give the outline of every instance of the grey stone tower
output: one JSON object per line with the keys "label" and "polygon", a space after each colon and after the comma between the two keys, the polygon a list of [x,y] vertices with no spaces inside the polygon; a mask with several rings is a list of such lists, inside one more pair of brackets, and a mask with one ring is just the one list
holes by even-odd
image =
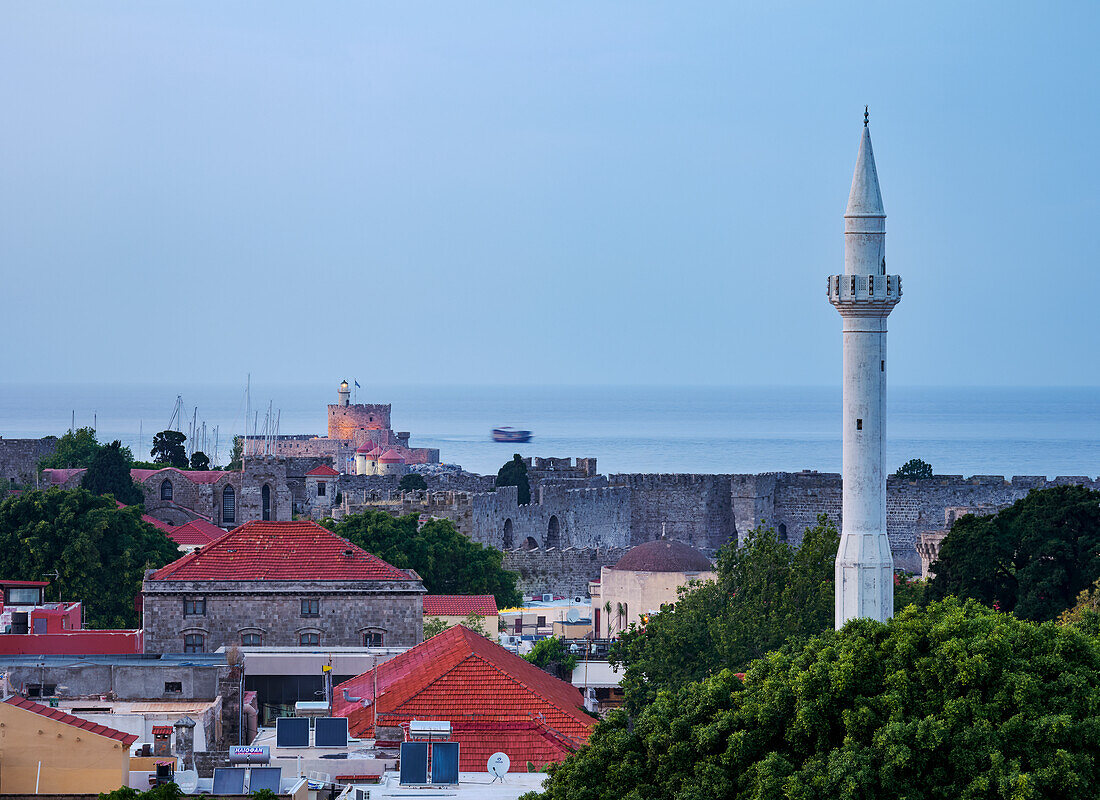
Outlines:
{"label": "grey stone tower", "polygon": [[866,115],[845,218],[845,271],[828,278],[828,298],[843,317],[843,467],[842,534],[835,566],[835,626],[839,628],[852,618],[869,617],[883,622],[893,615],[893,561],[886,529],[885,429],[886,421],[887,317],[901,298],[901,276],[886,274],[885,243],[885,217]]}

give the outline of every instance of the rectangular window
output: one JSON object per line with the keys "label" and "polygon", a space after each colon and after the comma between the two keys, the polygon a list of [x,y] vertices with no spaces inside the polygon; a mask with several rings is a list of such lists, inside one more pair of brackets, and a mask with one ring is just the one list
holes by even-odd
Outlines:
{"label": "rectangular window", "polygon": [[326,482],[318,482],[317,491],[317,496],[322,497],[326,496]]}
{"label": "rectangular window", "polygon": [[320,603],[319,599],[301,599],[301,616],[306,617],[316,617],[320,616]]}
{"label": "rectangular window", "polygon": [[56,684],[27,684],[27,698],[43,698],[56,696]]}
{"label": "rectangular window", "polygon": [[206,611],[205,598],[186,598],[184,601],[184,616],[205,616]]}
{"label": "rectangular window", "polygon": [[204,653],[204,636],[201,634],[188,634],[184,636],[184,653]]}
{"label": "rectangular window", "polygon": [[514,621],[514,633],[518,634],[522,634],[523,626],[522,617],[517,617]]}
{"label": "rectangular window", "polygon": [[300,636],[300,646],[319,646],[320,642],[320,634],[316,633],[302,633]]}
{"label": "rectangular window", "polygon": [[258,633],[244,633],[241,638],[242,640],[242,646],[255,646],[257,647],[262,646],[262,635]]}
{"label": "rectangular window", "polygon": [[7,591],[8,596],[6,603],[10,605],[41,605],[41,588],[35,588],[12,588]]}
{"label": "rectangular window", "polygon": [[861,418],[857,418],[856,423],[856,429],[858,430],[862,430],[863,428],[863,421]]}
{"label": "rectangular window", "polygon": [[885,362],[883,359],[880,363],[880,371],[883,372],[885,371]]}
{"label": "rectangular window", "polygon": [[379,647],[383,646],[383,632],[372,631],[364,633],[364,647]]}
{"label": "rectangular window", "polygon": [[538,616],[536,624],[537,627],[545,627],[546,623],[546,619],[545,616]]}
{"label": "rectangular window", "polygon": [[182,681],[166,681],[164,684],[164,693],[173,693],[177,694],[182,693]]}

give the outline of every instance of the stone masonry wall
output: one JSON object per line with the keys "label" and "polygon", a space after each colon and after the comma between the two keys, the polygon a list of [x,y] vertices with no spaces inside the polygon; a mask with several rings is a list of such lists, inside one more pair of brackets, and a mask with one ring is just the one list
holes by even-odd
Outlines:
{"label": "stone masonry wall", "polygon": [[57,440],[53,438],[37,439],[4,439],[0,436],[0,482],[4,489],[25,486],[34,487],[38,470],[37,466],[39,461],[55,452],[57,445]]}
{"label": "stone masonry wall", "polygon": [[516,589],[525,595],[552,593],[560,595],[588,597],[588,581],[599,579],[602,567],[613,565],[623,556],[628,548],[624,547],[609,547],[605,548],[568,548],[564,549],[514,550],[504,552],[504,569],[520,573]]}
{"label": "stone masonry wall", "polygon": [[[419,580],[390,581],[144,581],[143,625],[145,632],[145,653],[183,653],[185,634],[202,634],[206,653],[224,646],[240,645],[243,633],[259,633],[264,646],[299,647],[301,633],[319,633],[321,647],[343,646],[361,647],[366,631],[382,629],[388,646],[413,646],[422,640],[422,605],[423,585]],[[184,616],[184,598],[206,598],[205,615]],[[320,616],[302,616],[301,599],[320,599]]]}
{"label": "stone masonry wall", "polygon": [[631,509],[630,542],[635,545],[658,539],[663,535],[670,539],[687,543],[703,551],[711,552],[737,536],[732,501],[731,475],[657,474],[617,474],[607,477],[611,486],[627,489],[631,494]]}

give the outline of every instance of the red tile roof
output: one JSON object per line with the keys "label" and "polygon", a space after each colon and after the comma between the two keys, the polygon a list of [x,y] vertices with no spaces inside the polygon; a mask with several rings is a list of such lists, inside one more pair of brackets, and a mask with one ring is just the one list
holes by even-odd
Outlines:
{"label": "red tile roof", "polygon": [[[158,470],[142,469],[131,469],[130,473],[133,480],[143,483],[151,477],[163,473],[176,473],[195,484],[214,484],[223,476],[232,475],[230,471],[212,470],[180,470],[173,467],[167,467]],[[171,474],[164,474],[164,478],[171,478]]]}
{"label": "red tile roof", "polygon": [[339,476],[339,472],[331,467],[323,464],[306,473],[306,476],[321,476],[332,477]]}
{"label": "red tile roof", "polygon": [[383,463],[404,463],[405,459],[400,453],[393,449],[389,449],[380,456],[379,460]]}
{"label": "red tile roof", "polygon": [[158,726],[152,726],[151,731],[154,736],[159,735],[167,736],[172,734],[173,730],[173,726],[168,725]]}
{"label": "red tile roof", "polygon": [[542,764],[559,761],[585,743],[597,721],[582,710],[582,695],[575,687],[552,676],[482,636],[457,625],[365,673],[339,685],[334,693],[334,714],[349,717],[349,727],[355,736],[373,735],[373,707],[343,700],[344,689],[352,697],[372,699],[376,679],[378,724],[392,727],[416,719],[446,720],[452,723],[453,739],[462,743],[460,769],[467,771],[483,771],[489,755],[501,749],[513,762]]}
{"label": "red tile roof", "polygon": [[204,546],[224,535],[226,531],[202,519],[197,519],[180,526],[172,528],[168,531],[170,537],[179,545],[189,546],[193,545]]}
{"label": "red tile roof", "polygon": [[[173,526],[151,516],[143,513],[140,518],[145,522],[150,524],[162,531],[171,536],[174,530]],[[126,508],[126,505],[116,500],[116,505],[119,509]]]}
{"label": "red tile roof", "polygon": [[13,706],[63,723],[86,731],[95,734],[119,741],[128,746],[138,739],[136,735],[126,733],[73,716],[58,709],[48,707],[17,696],[7,698],[7,703]]}
{"label": "red tile roof", "polygon": [[313,522],[272,522],[250,521],[194,552],[158,570],[151,576],[150,580],[409,580],[411,576]]}
{"label": "red tile roof", "polygon": [[423,614],[430,616],[465,616],[474,613],[486,616],[493,616],[498,614],[497,604],[493,595],[426,595],[423,599]]}

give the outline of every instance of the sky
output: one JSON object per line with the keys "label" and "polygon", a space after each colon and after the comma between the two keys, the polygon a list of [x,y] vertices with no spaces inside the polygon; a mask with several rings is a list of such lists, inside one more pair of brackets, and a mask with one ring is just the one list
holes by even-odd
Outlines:
{"label": "sky", "polygon": [[845,3],[506,3],[36,2],[0,6],[0,261],[4,382],[225,382],[331,383],[353,374],[389,384],[834,385],[841,380],[840,317],[825,299],[826,276],[843,271],[843,215],[867,104],[887,218],[889,272],[903,275],[905,296],[890,318],[891,381],[902,385],[1100,385],[1100,292],[1099,3]]}

